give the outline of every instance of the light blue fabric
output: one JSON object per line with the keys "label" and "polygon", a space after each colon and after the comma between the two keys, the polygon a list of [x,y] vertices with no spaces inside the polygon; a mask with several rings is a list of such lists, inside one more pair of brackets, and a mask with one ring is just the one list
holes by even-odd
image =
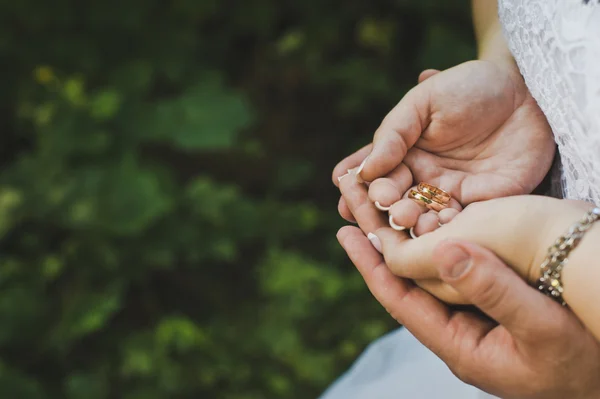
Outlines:
{"label": "light blue fabric", "polygon": [[460,381],[456,378],[442,361],[418,341],[405,329],[399,329],[381,338],[370,345],[349,370],[322,395],[320,399],[473,399],[494,398],[481,391]]}

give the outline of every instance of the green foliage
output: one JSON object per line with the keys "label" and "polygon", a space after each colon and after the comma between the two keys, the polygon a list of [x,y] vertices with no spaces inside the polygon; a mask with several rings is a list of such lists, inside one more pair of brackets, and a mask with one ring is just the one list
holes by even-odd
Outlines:
{"label": "green foliage", "polygon": [[0,171],[0,398],[136,399],[189,398],[259,399],[316,397],[367,345],[395,325],[374,301],[336,243],[335,232],[342,223],[335,210],[338,194],[328,178],[335,162],[369,140],[382,117],[414,83],[421,68],[446,68],[473,56],[467,3],[407,0],[282,2],[273,0],[255,0],[233,3],[213,0],[146,1],[0,0],[0,47],[2,51]]}

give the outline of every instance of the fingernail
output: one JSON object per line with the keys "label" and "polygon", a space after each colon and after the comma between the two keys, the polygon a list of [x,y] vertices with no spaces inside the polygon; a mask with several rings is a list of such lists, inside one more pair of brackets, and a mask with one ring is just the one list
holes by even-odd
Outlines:
{"label": "fingernail", "polygon": [[411,227],[409,231],[410,235],[413,239],[417,239],[419,237],[415,234],[414,229],[414,227]]}
{"label": "fingernail", "polygon": [[380,210],[381,211],[386,212],[390,210],[392,208],[390,207],[385,207],[381,205],[377,200],[374,204],[375,204],[376,208]]}
{"label": "fingernail", "polygon": [[389,218],[389,223],[392,228],[397,231],[404,231],[406,228],[403,226],[398,225],[394,222],[393,217],[390,213]]}
{"label": "fingernail", "polygon": [[382,246],[380,240],[375,234],[371,233],[370,232],[367,236],[367,237],[370,241],[375,249],[380,253],[384,253],[382,251]]}
{"label": "fingernail", "polygon": [[345,174],[341,176],[340,176],[336,179],[338,179],[338,182],[342,182],[340,181],[345,177],[349,175],[348,173],[346,174]]}
{"label": "fingernail", "polygon": [[348,174],[355,176],[356,181],[359,183],[364,183],[364,181],[360,176],[358,173],[360,166],[359,167],[351,169],[348,169]]}
{"label": "fingernail", "polygon": [[448,248],[446,251],[445,258],[447,260],[440,265],[440,272],[441,276],[452,280],[457,279],[464,275],[468,271],[472,264],[472,259],[468,253],[460,246],[455,245]]}
{"label": "fingernail", "polygon": [[368,159],[368,155],[363,161],[358,168],[356,172],[357,176],[359,176],[363,169]]}

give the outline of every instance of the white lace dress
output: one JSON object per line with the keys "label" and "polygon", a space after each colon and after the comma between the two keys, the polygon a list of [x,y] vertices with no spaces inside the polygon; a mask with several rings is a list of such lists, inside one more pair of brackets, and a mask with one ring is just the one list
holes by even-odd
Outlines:
{"label": "white lace dress", "polygon": [[600,0],[499,0],[499,13],[509,45],[530,90],[544,112],[553,130],[559,150],[563,167],[562,179],[565,198],[590,200],[600,205]]}
{"label": "white lace dress", "polygon": [[[565,197],[593,201],[600,206],[600,0],[499,0],[499,13],[509,45],[530,90],[549,120],[559,147],[562,165],[562,189]],[[442,362],[418,342],[406,329],[393,332],[373,343],[361,356],[350,370],[322,395],[322,399],[427,399],[432,398],[455,399],[494,398],[459,381]]]}

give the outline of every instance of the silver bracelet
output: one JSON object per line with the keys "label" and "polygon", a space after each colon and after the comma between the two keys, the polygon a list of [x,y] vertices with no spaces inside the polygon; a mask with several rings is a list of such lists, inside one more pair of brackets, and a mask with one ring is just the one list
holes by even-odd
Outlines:
{"label": "silver bracelet", "polygon": [[586,232],[590,229],[594,222],[600,220],[600,208],[593,208],[585,214],[584,218],[572,226],[566,234],[558,238],[554,244],[549,248],[547,257],[541,265],[541,275],[536,284],[539,290],[564,306],[566,306],[563,296],[562,271],[566,265],[568,260],[568,256],[572,250],[576,248]]}

